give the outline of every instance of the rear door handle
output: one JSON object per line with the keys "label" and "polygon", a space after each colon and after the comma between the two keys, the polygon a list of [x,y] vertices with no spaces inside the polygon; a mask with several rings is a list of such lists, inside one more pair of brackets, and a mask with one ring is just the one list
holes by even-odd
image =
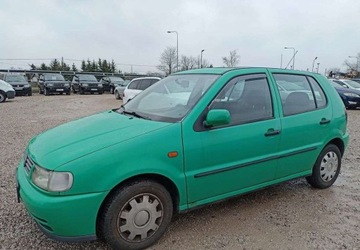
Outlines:
{"label": "rear door handle", "polygon": [[325,118],[322,118],[320,122],[321,126],[322,124],[326,124],[330,123],[330,120]]}
{"label": "rear door handle", "polygon": [[279,135],[281,131],[279,130],[269,129],[265,134],[266,137],[269,136]]}

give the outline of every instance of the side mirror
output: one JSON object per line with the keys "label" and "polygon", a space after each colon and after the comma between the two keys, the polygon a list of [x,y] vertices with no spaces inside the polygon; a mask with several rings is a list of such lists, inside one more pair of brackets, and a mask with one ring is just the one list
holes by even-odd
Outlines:
{"label": "side mirror", "polygon": [[217,126],[226,125],[230,123],[231,119],[230,113],[228,110],[224,109],[214,109],[209,111],[204,122],[204,124],[206,127],[210,127]]}

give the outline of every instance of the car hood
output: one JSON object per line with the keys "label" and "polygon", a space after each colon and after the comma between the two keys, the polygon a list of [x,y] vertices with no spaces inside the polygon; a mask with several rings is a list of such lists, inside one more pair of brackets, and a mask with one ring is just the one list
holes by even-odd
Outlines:
{"label": "car hood", "polygon": [[102,84],[102,83],[94,81],[80,81],[81,84]]}
{"label": "car hood", "polygon": [[338,88],[336,86],[335,90],[336,89],[338,93],[352,93],[360,95],[360,90],[347,88],[340,88],[342,87]]}
{"label": "car hood", "polygon": [[49,170],[53,170],[69,162],[97,151],[136,137],[143,135],[170,125],[169,123],[151,121],[123,115],[113,111],[108,111],[63,124],[49,130],[33,138],[30,142],[28,148],[28,153],[33,160],[39,165]]}
{"label": "car hood", "polygon": [[45,81],[46,84],[52,83],[55,84],[61,84],[59,83],[63,84],[70,83],[67,81]]}

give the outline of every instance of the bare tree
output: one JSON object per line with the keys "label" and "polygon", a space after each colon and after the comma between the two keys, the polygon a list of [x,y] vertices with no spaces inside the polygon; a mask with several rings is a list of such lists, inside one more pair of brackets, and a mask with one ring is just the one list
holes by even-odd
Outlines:
{"label": "bare tree", "polygon": [[358,62],[360,62],[360,53],[358,53],[356,57],[357,58],[354,58],[348,59],[344,61],[344,64],[347,68],[347,72],[355,76],[360,76],[360,68],[359,70],[360,65],[358,65]]}
{"label": "bare tree", "polygon": [[176,66],[176,61],[177,57],[176,51],[176,47],[167,47],[162,53],[160,57],[160,65],[157,66],[157,68],[161,71],[165,73],[165,75],[170,75],[175,70]]}
{"label": "bare tree", "polygon": [[234,67],[238,65],[240,59],[240,55],[238,55],[236,50],[233,50],[229,52],[229,57],[222,57],[223,63],[228,67]]}
{"label": "bare tree", "polygon": [[188,70],[196,68],[197,62],[196,58],[192,56],[188,56],[182,55],[180,59],[180,66],[182,70]]}

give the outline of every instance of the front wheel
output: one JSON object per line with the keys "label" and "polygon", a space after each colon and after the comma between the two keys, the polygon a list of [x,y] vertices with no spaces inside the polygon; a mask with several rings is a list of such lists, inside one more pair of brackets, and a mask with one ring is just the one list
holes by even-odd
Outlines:
{"label": "front wheel", "polygon": [[114,87],[111,86],[109,92],[110,90],[110,94],[114,94]]}
{"label": "front wheel", "polygon": [[120,96],[119,92],[115,90],[115,93],[114,94],[116,99],[121,99]]}
{"label": "front wheel", "polygon": [[147,180],[142,180],[130,184],[119,189],[112,194],[105,205],[99,218],[99,224],[98,232],[105,240],[109,244],[115,249],[143,249],[148,247],[155,243],[164,233],[171,221],[173,210],[173,205],[171,197],[169,193],[163,186],[158,183]]}
{"label": "front wheel", "polygon": [[336,180],[340,172],[341,164],[341,153],[338,147],[333,144],[328,144],[323,150],[320,154],[313,168],[312,175],[306,178],[309,184],[315,188],[324,189],[330,187]]}
{"label": "front wheel", "polygon": [[6,92],[0,91],[0,103],[5,102],[7,98],[6,94],[4,93]]}
{"label": "front wheel", "polygon": [[45,86],[44,91],[44,95],[47,96],[49,95],[49,92]]}

